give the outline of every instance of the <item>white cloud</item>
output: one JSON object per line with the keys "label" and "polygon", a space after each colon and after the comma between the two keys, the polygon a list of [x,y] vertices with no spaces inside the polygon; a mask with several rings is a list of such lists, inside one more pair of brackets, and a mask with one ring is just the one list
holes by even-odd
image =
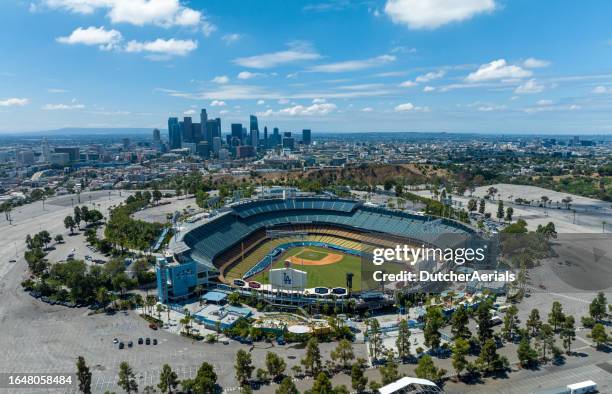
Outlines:
{"label": "white cloud", "polygon": [[139,26],[150,24],[166,27],[175,26],[193,26],[202,25],[203,30],[210,31],[216,29],[199,11],[183,6],[179,0],[43,0],[43,4],[51,8],[61,9],[80,14],[90,14],[100,9],[106,10],[108,16],[113,23],[127,23]]}
{"label": "white cloud", "polygon": [[257,101],[257,105],[264,105],[265,103],[265,101],[260,99],[260,100]]}
{"label": "white cloud", "polygon": [[360,70],[380,66],[395,61],[396,57],[392,55],[382,55],[372,58],[360,60],[341,61],[343,62],[332,63],[314,66],[310,68],[310,71],[317,72],[331,73],[340,72],[347,72]]}
{"label": "white cloud", "polygon": [[417,85],[417,83],[413,81],[409,80],[408,80],[401,83],[400,84],[401,87],[413,87]]}
{"label": "white cloud", "polygon": [[313,104],[318,104],[327,102],[326,101],[326,100],[322,98],[314,98],[312,101]]}
{"label": "white cloud", "polygon": [[184,115],[191,116],[196,114],[196,111],[192,109],[188,110],[187,110],[183,112]]}
{"label": "white cloud", "polygon": [[226,34],[221,37],[222,40],[227,44],[231,44],[238,41],[242,38],[242,35],[241,35],[237,33],[232,33],[230,34]]}
{"label": "white cloud", "polygon": [[469,82],[477,82],[493,80],[525,78],[531,76],[532,72],[524,69],[516,65],[508,65],[505,59],[500,59],[481,65],[476,71],[469,74],[466,79]]}
{"label": "white cloud", "polygon": [[372,112],[373,110],[373,108],[369,107],[365,107],[360,110],[363,112]]}
{"label": "white cloud", "polygon": [[539,93],[543,91],[545,87],[534,79],[531,79],[520,85],[515,89],[515,93],[520,94],[528,94]]}
{"label": "white cloud", "polygon": [[50,88],[46,90],[48,91],[46,92],[53,93],[64,93],[68,92],[68,91],[64,89],[54,88]]}
{"label": "white cloud", "polygon": [[490,105],[482,105],[477,108],[478,111],[482,112],[486,112],[501,111],[506,109],[508,107],[505,105],[496,105],[492,104]]}
{"label": "white cloud", "polygon": [[229,113],[231,111],[227,110],[220,110],[219,113],[220,115],[224,115]]}
{"label": "white cloud", "polygon": [[217,26],[203,18],[202,22],[202,26],[201,28],[204,35],[204,36],[208,37],[217,30]]}
{"label": "white cloud", "polygon": [[1,107],[22,106],[29,104],[29,99],[25,98],[7,98],[9,99],[0,100],[0,105]]}
{"label": "white cloud", "polygon": [[292,43],[289,43],[289,48],[288,50],[246,57],[237,58],[233,60],[233,63],[245,67],[261,69],[271,68],[301,61],[318,59],[322,57],[307,44],[302,42],[296,42]]}
{"label": "white cloud", "polygon": [[167,39],[159,39],[159,38],[154,41],[142,42],[134,41],[130,41],[125,48],[126,51],[135,53],[146,52],[158,55],[163,55],[167,56],[174,55],[183,56],[196,49],[197,49],[198,45],[197,41],[189,40]]}
{"label": "white cloud", "polygon": [[430,92],[435,91],[435,87],[430,86],[426,86],[423,88],[423,92]]}
{"label": "white cloud", "polygon": [[441,78],[447,73],[443,70],[433,72],[429,72],[423,75],[418,76],[415,80],[415,81],[420,83],[424,83],[437,79]]}
{"label": "white cloud", "polygon": [[41,108],[44,110],[50,111],[55,110],[68,110],[81,109],[86,107],[82,104],[76,104],[75,105],[74,100],[72,104],[46,104]]}
{"label": "white cloud", "polygon": [[298,105],[291,107],[285,108],[278,111],[278,115],[301,116],[326,115],[337,109],[336,105],[331,103],[318,103],[308,106]]}
{"label": "white cloud", "polygon": [[403,103],[398,105],[394,107],[394,111],[397,112],[425,112],[429,111],[429,107],[424,107],[416,106],[413,104],[409,102],[405,103]]}
{"label": "white cloud", "polygon": [[263,73],[255,73],[247,71],[241,71],[237,76],[238,79],[246,80],[254,78],[260,76],[265,76],[265,74]]}
{"label": "white cloud", "polygon": [[605,94],[612,93],[612,88],[607,87],[600,85],[601,86],[596,86],[591,92],[594,94]]}
{"label": "white cloud", "polygon": [[547,67],[550,65],[550,61],[540,59],[532,58],[528,58],[523,62],[523,66],[526,68],[542,68]]}
{"label": "white cloud", "polygon": [[103,50],[110,50],[115,48],[123,38],[119,31],[113,29],[107,30],[103,27],[97,27],[91,26],[87,28],[80,27],[76,29],[68,36],[63,37],[59,37],[55,40],[60,43],[72,45],[78,44],[89,45],[89,46],[96,45]]}
{"label": "white cloud", "polygon": [[230,81],[228,77],[224,75],[222,76],[216,76],[216,77],[212,79],[212,82],[219,84],[226,84]]}
{"label": "white cloud", "polygon": [[540,100],[535,107],[528,107],[523,110],[528,113],[550,112],[569,111],[573,111],[580,110],[581,106],[576,104],[562,105],[555,105],[549,100]]}
{"label": "white cloud", "polygon": [[284,105],[289,103],[289,100],[285,98],[282,98],[278,100],[278,104]]}
{"label": "white cloud", "polygon": [[226,106],[226,102],[218,100],[213,100],[210,104],[211,106],[216,107]]}
{"label": "white cloud", "polygon": [[394,23],[407,25],[411,29],[434,29],[449,23],[463,21],[481,13],[494,11],[496,5],[494,0],[387,0],[384,10]]}

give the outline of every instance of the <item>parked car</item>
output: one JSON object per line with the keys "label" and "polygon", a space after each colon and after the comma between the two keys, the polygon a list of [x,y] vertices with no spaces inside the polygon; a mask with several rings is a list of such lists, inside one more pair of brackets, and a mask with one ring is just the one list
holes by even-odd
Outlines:
{"label": "parked car", "polygon": [[146,338],[145,343],[146,345],[150,345],[151,341],[150,338]]}
{"label": "parked car", "polygon": [[115,337],[113,340],[113,343],[116,344],[119,342],[118,338]]}
{"label": "parked car", "polygon": [[153,343],[153,345],[157,345],[158,344],[158,340],[154,338],[152,341]]}
{"label": "parked car", "polygon": [[118,348],[120,349],[124,349],[125,345],[124,346],[124,342],[119,342]]}
{"label": "parked car", "polygon": [[130,348],[133,347],[133,342],[130,340],[128,343],[128,347]]}
{"label": "parked car", "polygon": [[141,345],[142,345],[144,341],[142,337],[139,337],[138,340],[138,344]]}

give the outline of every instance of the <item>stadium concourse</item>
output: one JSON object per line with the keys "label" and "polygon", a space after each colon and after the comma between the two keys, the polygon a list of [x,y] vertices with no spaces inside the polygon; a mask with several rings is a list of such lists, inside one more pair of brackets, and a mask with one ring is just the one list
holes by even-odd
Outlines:
{"label": "stadium concourse", "polygon": [[[170,243],[167,256],[158,260],[157,272],[159,300],[166,303],[179,303],[193,298],[197,288],[220,288],[269,292],[275,290],[261,274],[269,269],[282,267],[286,259],[296,263],[310,256],[310,264],[293,264],[300,269],[306,269],[312,274],[333,266],[333,275],[325,275],[327,282],[321,284],[309,277],[308,284],[312,289],[300,289],[297,293],[304,295],[345,295],[342,290],[349,272],[354,275],[354,290],[359,291],[360,258],[376,247],[394,247],[398,244],[426,245],[440,245],[446,242],[448,234],[467,235],[475,232],[469,227],[453,221],[380,208],[360,201],[325,197],[301,197],[246,200],[231,204],[203,219],[194,223],[181,223],[175,227],[175,234]],[[312,262],[320,258],[324,263]],[[290,297],[290,302],[295,302],[296,297]]]}

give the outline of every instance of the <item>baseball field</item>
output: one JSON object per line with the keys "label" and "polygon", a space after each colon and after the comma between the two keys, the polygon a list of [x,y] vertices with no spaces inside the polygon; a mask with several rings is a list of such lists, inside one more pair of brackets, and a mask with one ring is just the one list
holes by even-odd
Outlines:
{"label": "baseball field", "polygon": [[[334,250],[321,247],[309,246],[291,248],[281,255],[273,265],[272,268],[284,268],[286,259],[291,261],[291,267],[308,273],[307,286],[312,287],[322,286],[331,288],[336,287],[346,287],[346,274],[349,272],[353,273],[353,291],[359,291],[361,286],[361,258],[357,256],[345,254],[339,251]],[[268,283],[268,272],[264,271],[251,279],[262,283]]]}

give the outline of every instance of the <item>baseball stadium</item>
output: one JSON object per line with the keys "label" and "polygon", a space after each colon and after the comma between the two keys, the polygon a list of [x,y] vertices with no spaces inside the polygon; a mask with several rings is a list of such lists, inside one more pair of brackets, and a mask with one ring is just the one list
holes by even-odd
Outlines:
{"label": "baseball stadium", "polygon": [[[450,220],[385,209],[361,201],[324,197],[302,197],[247,200],[231,204],[202,221],[176,226],[174,236],[169,246],[170,253],[162,267],[158,266],[158,290],[161,286],[160,299],[175,301],[188,297],[196,286],[219,285],[266,291],[282,289],[322,295],[331,294],[341,296],[362,290],[361,271],[362,257],[378,247],[393,248],[399,244],[426,245],[439,245],[443,237],[449,234],[467,234],[473,232],[471,228]],[[300,275],[299,283],[286,288],[282,285],[296,281],[297,277],[279,282],[276,271],[289,270]]]}

